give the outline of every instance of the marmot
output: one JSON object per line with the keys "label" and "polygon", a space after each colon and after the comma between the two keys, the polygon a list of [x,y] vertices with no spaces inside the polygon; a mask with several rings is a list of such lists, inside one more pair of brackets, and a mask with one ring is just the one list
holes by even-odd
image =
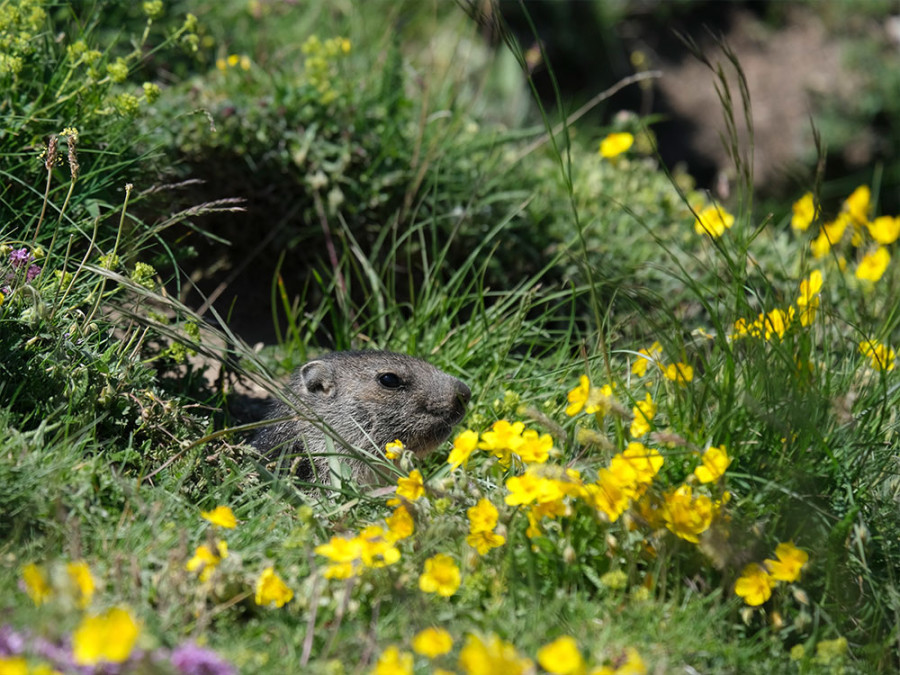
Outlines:
{"label": "marmot", "polygon": [[285,395],[286,401],[275,401],[267,415],[268,419],[290,417],[294,419],[270,424],[259,431],[252,444],[270,459],[281,455],[296,463],[298,477],[323,484],[330,483],[329,456],[346,455],[351,474],[360,483],[373,483],[376,475],[363,458],[369,453],[383,457],[386,444],[396,440],[402,441],[405,447],[420,455],[433,450],[448,438],[454,425],[463,418],[471,393],[466,384],[418,358],[385,351],[370,350],[336,352],[324,355],[303,365],[294,372]]}

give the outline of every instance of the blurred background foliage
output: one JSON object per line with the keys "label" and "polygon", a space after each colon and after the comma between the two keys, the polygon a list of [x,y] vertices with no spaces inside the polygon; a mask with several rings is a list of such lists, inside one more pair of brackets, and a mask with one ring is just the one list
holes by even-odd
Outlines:
{"label": "blurred background foliage", "polygon": [[[811,185],[818,186],[826,218],[834,215],[853,186],[869,183],[883,212],[896,213],[898,205],[898,9],[892,3],[662,2],[529,2],[527,16],[519,2],[337,2],[325,4],[268,1],[103,3],[95,1],[54,5],[25,0],[4,17],[3,106],[11,123],[0,138],[4,183],[1,205],[5,232],[23,232],[56,255],[114,255],[113,271],[133,276],[137,261],[151,264],[176,297],[214,321],[213,306],[247,342],[285,342],[289,333],[301,359],[309,341],[323,348],[352,346],[385,334],[385,321],[371,297],[376,285],[412,320],[424,281],[445,283],[475,255],[480,287],[495,291],[537,283],[562,294],[592,281],[598,297],[573,292],[571,301],[527,311],[593,320],[591,302],[607,308],[611,334],[633,343],[666,326],[686,335],[707,317],[678,277],[663,271],[666,256],[683,244],[676,260],[686,275],[713,289],[720,280],[707,250],[697,248],[691,211],[715,199],[740,212],[741,178],[721,142],[723,110],[713,96],[713,73],[690,53],[686,41],[715,52],[717,39],[730,46],[750,83],[754,136],[738,128],[741,152],[755,151],[756,201],[772,225],[750,303],[778,293],[766,280],[791,278],[788,250],[790,204]],[[53,167],[41,155],[51,134],[77,125],[77,177],[66,159],[64,135]],[[611,162],[597,156],[598,141],[611,131],[631,131],[638,138],[633,151]],[[662,74],[622,88],[580,114],[579,107],[622,78],[656,69]],[[797,60],[785,69],[785,41],[815,56],[816,78]],[[39,195],[45,174],[51,225],[30,205]],[[465,301],[456,307],[461,320],[478,310]],[[122,205],[126,181],[135,184],[127,209]],[[580,117],[566,128],[557,123],[578,110]],[[777,72],[776,97],[763,85]],[[327,304],[336,311],[327,320],[315,309]],[[685,90],[701,107],[683,108]],[[550,139],[542,115],[557,132]]]}
{"label": "blurred background foliage", "polygon": [[[278,262],[289,294],[305,293],[310,306],[319,298],[309,270],[332,269],[349,236],[366,256],[391,242],[402,242],[407,263],[393,289],[404,299],[423,273],[421,259],[447,242],[449,267],[484,242],[494,223],[514,213],[484,273],[488,287],[506,288],[555,260],[544,281],[579,283],[580,277],[564,252],[575,240],[566,191],[547,143],[537,144],[545,132],[524,75],[503,40],[518,42],[539,96],[554,123],[621,78],[659,68],[663,77],[626,87],[594,107],[570,129],[573,153],[590,153],[609,130],[640,131],[642,123],[622,111],[637,113],[650,125],[637,154],[612,169],[601,162],[579,163],[579,207],[589,218],[590,249],[601,286],[616,291],[624,311],[646,311],[646,281],[654,273],[643,263],[656,253],[640,245],[646,231],[662,234],[690,220],[668,181],[658,172],[657,155],[688,192],[695,189],[728,202],[739,180],[721,147],[722,113],[712,96],[712,78],[683,45],[679,32],[712,50],[714,35],[730,44],[746,69],[754,111],[757,197],[783,227],[792,201],[813,182],[819,156],[809,118],[813,119],[828,157],[821,175],[823,204],[833,212],[856,184],[874,184],[885,213],[897,210],[897,75],[893,66],[898,49],[896,22],[890,4],[684,2],[532,2],[527,5],[538,39],[518,3],[334,3],[328,6],[270,2],[170,3],[167,17],[191,10],[199,17],[199,48],[192,58],[150,59],[146,67],[169,87],[142,122],[154,147],[169,148],[159,165],[169,182],[204,180],[160,195],[181,209],[231,196],[246,199],[246,213],[199,219],[216,240],[177,227],[168,232],[169,255],[188,267],[204,293],[221,293],[220,307],[231,307],[236,296],[233,318],[269,299],[272,273]],[[835,68],[810,81],[784,68],[782,43],[788,38],[814,54],[829,53],[809,67]],[[767,121],[782,101],[754,84],[781,72],[784,101],[793,102],[774,130]],[[687,109],[664,83],[670,79],[708,104]],[[266,321],[247,320],[248,339],[272,340]],[[404,235],[426,220],[434,225],[431,241]],[[630,214],[604,196],[628,194]],[[667,295],[678,290],[658,280],[652,291]],[[551,68],[565,110],[557,110]],[[798,25],[815,26],[813,33],[792,34]]]}

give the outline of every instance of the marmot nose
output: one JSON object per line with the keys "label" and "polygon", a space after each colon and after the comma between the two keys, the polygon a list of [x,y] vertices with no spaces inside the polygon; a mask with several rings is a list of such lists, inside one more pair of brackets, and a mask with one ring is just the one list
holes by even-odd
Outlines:
{"label": "marmot nose", "polygon": [[464,383],[460,381],[457,381],[457,393],[458,399],[462,402],[463,406],[467,405],[471,398],[471,392],[468,386]]}

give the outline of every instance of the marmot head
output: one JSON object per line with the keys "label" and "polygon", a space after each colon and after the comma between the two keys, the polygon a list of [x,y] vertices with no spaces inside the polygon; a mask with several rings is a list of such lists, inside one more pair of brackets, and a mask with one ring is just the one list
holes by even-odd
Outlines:
{"label": "marmot head", "polygon": [[330,353],[303,365],[296,374],[294,382],[301,399],[345,440],[361,447],[375,445],[382,451],[387,443],[399,439],[409,449],[418,454],[428,453],[448,438],[454,425],[461,421],[471,396],[470,389],[462,382],[420,359],[402,354],[374,350]]}

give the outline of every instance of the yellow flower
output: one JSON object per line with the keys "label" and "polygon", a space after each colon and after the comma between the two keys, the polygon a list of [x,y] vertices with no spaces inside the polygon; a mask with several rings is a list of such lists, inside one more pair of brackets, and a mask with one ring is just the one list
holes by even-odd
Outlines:
{"label": "yellow flower", "polygon": [[881,246],[875,252],[865,255],[858,265],[855,274],[858,279],[876,282],[881,278],[890,262],[891,258],[890,254],[885,247]]}
{"label": "yellow flower", "polygon": [[228,529],[232,529],[236,527],[237,521],[230,507],[223,505],[219,505],[214,510],[201,512],[201,517],[215,525]]}
{"label": "yellow flower", "polygon": [[440,553],[425,561],[424,571],[419,579],[419,589],[427,593],[436,593],[444,597],[450,597],[457,591],[461,583],[460,571],[454,560],[450,556]]}
{"label": "yellow flower", "polygon": [[580,378],[579,385],[568,393],[567,398],[569,404],[565,411],[568,416],[573,416],[577,414],[583,409],[586,414],[600,413],[605,415],[610,407],[608,399],[612,397],[612,389],[611,385],[605,385],[599,389],[592,387],[587,376],[583,374]]}
{"label": "yellow flower", "polygon": [[275,607],[279,608],[292,600],[293,596],[293,592],[274,571],[271,566],[264,569],[256,583],[255,601],[257,605],[266,606],[274,603]]}
{"label": "yellow flower", "polygon": [[46,577],[42,569],[33,563],[28,563],[22,569],[22,579],[28,594],[36,605],[39,606],[49,599],[52,594],[52,590]]}
{"label": "yellow flower", "polygon": [[807,279],[803,280],[800,285],[799,297],[797,299],[796,304],[799,306],[806,306],[812,303],[813,299],[820,293],[823,286],[824,278],[819,270],[814,270]]}
{"label": "yellow flower", "polygon": [[499,458],[502,465],[508,466],[511,460],[511,453],[516,453],[521,445],[525,442],[522,436],[524,429],[524,423],[519,421],[512,424],[506,420],[499,420],[493,424],[491,430],[482,434],[478,447],[490,452]]}
{"label": "yellow flower", "polygon": [[650,393],[646,393],[644,401],[637,401],[632,410],[634,418],[630,427],[630,433],[633,438],[637,438],[644,435],[650,431],[651,427],[651,422],[657,411],[657,406],[652,400]]}
{"label": "yellow flower", "polygon": [[22,657],[14,656],[4,657],[0,656],[0,675],[29,675],[29,668],[26,659]]}
{"label": "yellow flower", "polygon": [[862,341],[859,346],[860,352],[871,359],[871,366],[874,370],[883,371],[881,370],[892,371],[895,367],[896,353],[893,349],[879,342],[878,340],[873,339]]}
{"label": "yellow flower", "polygon": [[649,349],[641,349],[637,352],[642,357],[636,359],[632,365],[631,371],[635,375],[640,377],[645,375],[647,368],[650,363],[658,363],[657,357],[662,353],[662,348],[659,342],[655,341]]}
{"label": "yellow flower", "polygon": [[389,460],[394,460],[400,456],[404,448],[404,444],[398,439],[388,443],[385,447],[385,457]]}
{"label": "yellow flower", "polygon": [[502,546],[506,541],[505,537],[492,531],[481,531],[473,532],[466,537],[467,544],[475,549],[479,555],[484,555],[494,548]]}
{"label": "yellow flower", "polygon": [[720,237],[725,231],[733,226],[735,217],[714,203],[701,210],[696,216],[694,227],[696,234],[707,234],[714,238]]}
{"label": "yellow flower", "polygon": [[227,66],[232,67],[237,66],[240,60],[240,56],[236,54],[232,54],[227,57]]}
{"label": "yellow flower", "polygon": [[396,645],[391,645],[383,651],[378,660],[373,671],[373,675],[412,675],[414,671],[413,668],[413,656],[408,652],[401,652]]}
{"label": "yellow flower", "polygon": [[539,475],[538,470],[542,468],[536,465],[528,468],[522,476],[514,476],[507,479],[505,485],[510,494],[505,497],[505,503],[512,506],[534,502],[544,503],[561,499],[566,495],[558,482]]}
{"label": "yellow flower", "polygon": [[360,571],[364,545],[361,539],[357,537],[350,538],[333,536],[328,543],[317,546],[313,551],[317,554],[326,557],[333,562],[326,569],[324,576],[328,578],[347,579],[354,576]]}
{"label": "yellow flower", "polygon": [[458,468],[461,465],[466,465],[471,454],[477,449],[478,445],[479,436],[477,432],[470,430],[466,430],[454,439],[452,449],[448,457],[447,461],[451,466],[451,470]]}
{"label": "yellow flower", "polygon": [[663,515],[667,528],[679,537],[693,543],[698,543],[700,534],[708,529],[711,524],[714,510],[714,506],[710,498],[704,495],[693,496],[691,487],[687,485],[682,485],[673,492],[667,493],[664,497]]}
{"label": "yellow flower", "polygon": [[86,615],[72,634],[73,654],[76,665],[94,665],[102,662],[121,663],[128,659],[140,631],[139,626],[127,609],[114,607],[99,615]]}
{"label": "yellow flower", "polygon": [[694,469],[694,474],[701,483],[709,483],[717,481],[725,472],[732,460],[728,457],[726,447],[723,445],[718,447],[712,446],[702,455],[702,464]]}
{"label": "yellow flower", "polygon": [[486,641],[482,641],[479,637],[473,634],[469,634],[466,639],[466,643],[460,652],[458,663],[465,675],[523,675],[532,670],[533,666],[531,660],[520,656],[513,645],[492,634]]}
{"label": "yellow flower", "polygon": [[674,364],[670,364],[664,369],[663,373],[666,379],[676,382],[678,384],[683,386],[692,381],[693,377],[693,370],[691,366],[680,362]]}
{"label": "yellow flower", "polygon": [[[585,375],[580,376],[579,385],[568,393],[567,398],[569,404],[565,411],[566,415],[573,416],[577,414],[584,408],[589,396],[591,388],[589,378]],[[587,410],[586,412],[590,413],[596,411]]]}
{"label": "yellow flower", "polygon": [[656,475],[664,463],[664,459],[656,449],[648,448],[641,443],[633,441],[629,443],[625,450],[619,455],[614,456],[609,468],[613,470],[618,458],[627,463],[634,473],[634,482],[638,484],[649,484]]}
{"label": "yellow flower", "polygon": [[810,242],[810,248],[814,259],[820,259],[826,256],[830,250],[832,245],[827,236],[824,229],[822,229],[817,237]]}
{"label": "yellow flower", "polygon": [[414,530],[414,521],[405,506],[401,504],[396,508],[391,516],[386,519],[391,541],[398,541],[407,538],[413,534]]}
{"label": "yellow flower", "polygon": [[615,522],[628,507],[632,498],[637,495],[631,481],[623,482],[622,477],[617,475],[607,468],[601,468],[598,472],[598,482],[585,486],[585,501],[594,508],[604,513],[610,522]]}
{"label": "yellow flower", "polygon": [[794,546],[792,542],[778,543],[775,553],[777,560],[765,559],[764,563],[768,571],[772,578],[780,581],[791,582],[796,581],[799,577],[802,569],[808,561],[809,557],[806,552]]}
{"label": "yellow flower", "polygon": [[756,563],[751,563],[744,568],[741,575],[737,580],[734,587],[735,593],[742,598],[747,605],[758,606],[770,599],[772,589],[776,583],[774,578],[760,565]]}
{"label": "yellow flower", "polygon": [[807,191],[798,201],[794,203],[792,209],[793,213],[791,221],[791,226],[794,230],[801,231],[806,231],[816,217],[816,210],[812,193]]}
{"label": "yellow flower", "polygon": [[823,278],[821,272],[816,270],[811,273],[809,278],[802,281],[800,285],[800,294],[796,302],[799,312],[799,317],[802,327],[810,326],[815,320],[816,313],[819,306],[819,294],[823,284]]}
{"label": "yellow flower", "polygon": [[589,675],[646,675],[648,670],[646,665],[636,649],[630,647],[626,649],[624,660],[617,667],[607,666],[593,669]]}
{"label": "yellow flower", "polygon": [[626,132],[608,134],[600,143],[599,152],[601,157],[609,159],[617,156],[625,152],[632,147],[634,140],[634,136]]}
{"label": "yellow flower", "polygon": [[430,659],[433,659],[449,652],[452,648],[453,644],[453,640],[449,632],[442,628],[430,627],[421,631],[414,636],[411,643],[413,651]]}
{"label": "yellow flower", "polygon": [[800,308],[800,326],[811,326],[816,319],[816,313],[819,309],[819,299],[818,296],[812,299],[809,304]]}
{"label": "yellow flower", "polygon": [[363,529],[357,539],[361,542],[361,557],[364,564],[369,567],[377,568],[393,564],[400,559],[400,551],[392,545],[394,541],[389,532],[379,525],[371,525]]}
{"label": "yellow flower", "polygon": [[521,459],[526,464],[546,462],[553,447],[553,438],[548,434],[539,435],[537,431],[528,429],[524,431],[522,435],[522,443],[515,452]]}
{"label": "yellow flower", "polygon": [[466,540],[469,545],[476,549],[479,555],[484,555],[489,551],[504,544],[506,540],[504,536],[492,532],[498,521],[498,512],[495,506],[486,498],[482,498],[477,504],[466,511],[470,525],[470,532]]}
{"label": "yellow flower", "polygon": [[867,224],[868,231],[874,240],[881,245],[888,245],[894,242],[900,237],[900,217],[882,216]]}
{"label": "yellow flower", "polygon": [[422,476],[420,470],[413,470],[406,479],[402,477],[398,479],[396,493],[398,496],[403,497],[412,502],[417,500],[425,494],[425,490]]}
{"label": "yellow flower", "polygon": [[868,186],[863,185],[856,188],[843,204],[843,209],[850,217],[854,221],[860,225],[868,223],[868,215],[870,208],[870,204],[871,192]]}
{"label": "yellow flower", "polygon": [[537,659],[542,668],[553,675],[576,675],[585,671],[585,664],[575,640],[569,636],[563,636],[540,648],[537,653]]}
{"label": "yellow flower", "polygon": [[88,565],[83,561],[69,562],[66,568],[69,576],[78,589],[79,595],[78,605],[82,608],[87,607],[91,600],[95,590],[95,584]]}
{"label": "yellow flower", "polygon": [[789,327],[795,315],[793,306],[786,312],[778,308],[771,311],[764,315],[760,315],[760,319],[764,328],[763,335],[766,340],[771,340],[775,335],[781,340]]}
{"label": "yellow flower", "polygon": [[208,581],[216,567],[228,554],[227,547],[227,543],[220,540],[217,544],[217,553],[215,553],[206,545],[201,545],[196,548],[194,556],[186,563],[185,567],[186,571],[192,572],[200,570],[199,579],[202,583]]}
{"label": "yellow flower", "polygon": [[632,647],[626,648],[626,657],[624,662],[616,669],[616,675],[646,675],[648,671],[647,667],[637,650]]}
{"label": "yellow flower", "polygon": [[474,533],[477,532],[493,530],[497,523],[498,519],[498,511],[488,498],[482,498],[477,504],[467,510],[467,515],[470,525],[470,532]]}
{"label": "yellow flower", "polygon": [[811,248],[814,258],[818,259],[823,257],[828,254],[832,247],[842,239],[847,227],[851,221],[850,216],[846,213],[842,213],[833,221],[823,225],[817,238],[811,244]]}

